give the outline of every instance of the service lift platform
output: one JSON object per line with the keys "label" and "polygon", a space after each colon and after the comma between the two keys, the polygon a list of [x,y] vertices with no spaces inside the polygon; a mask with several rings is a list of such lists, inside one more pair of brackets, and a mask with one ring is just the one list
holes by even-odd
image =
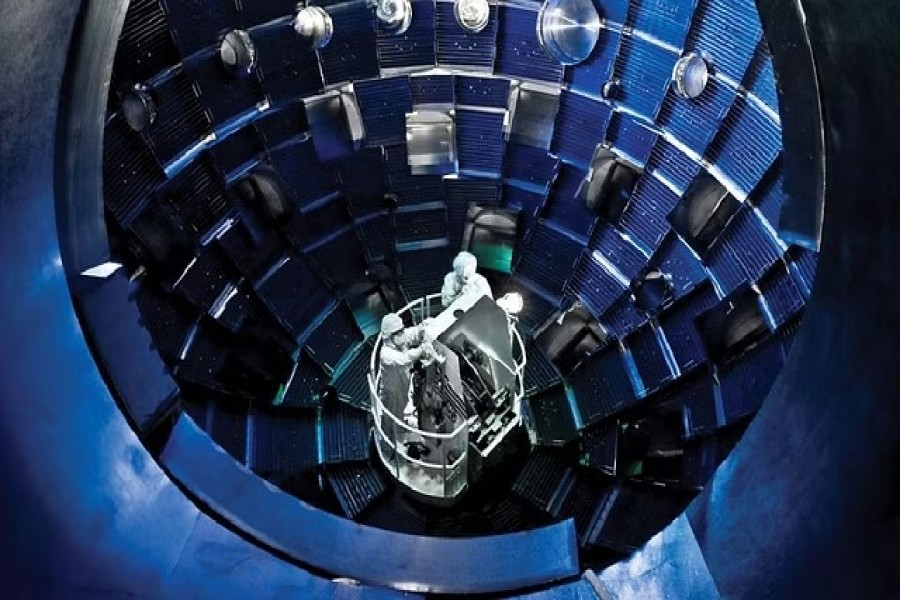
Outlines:
{"label": "service lift platform", "polygon": [[526,361],[525,348],[514,317],[488,295],[460,297],[446,308],[441,307],[440,293],[415,300],[397,313],[407,326],[420,326],[442,360],[424,361],[413,366],[410,382],[408,410],[401,416],[388,411],[380,394],[379,355],[383,340],[379,335],[372,353],[368,378],[377,452],[388,472],[408,491],[420,500],[440,505],[452,504],[480,475],[483,467],[502,454],[502,447],[513,431],[522,426],[523,373]]}

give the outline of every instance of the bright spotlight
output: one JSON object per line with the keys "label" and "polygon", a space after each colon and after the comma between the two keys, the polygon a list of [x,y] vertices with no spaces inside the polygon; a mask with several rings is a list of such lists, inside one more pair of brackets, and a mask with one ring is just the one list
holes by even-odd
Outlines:
{"label": "bright spotlight", "polygon": [[511,315],[518,315],[522,310],[524,306],[524,302],[521,294],[514,292],[506,294],[497,300],[497,305],[501,307],[506,312]]}

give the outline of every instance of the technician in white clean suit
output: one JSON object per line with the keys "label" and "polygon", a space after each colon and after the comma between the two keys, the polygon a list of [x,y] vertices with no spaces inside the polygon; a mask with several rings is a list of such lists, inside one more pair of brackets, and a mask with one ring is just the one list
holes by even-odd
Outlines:
{"label": "technician in white clean suit", "polygon": [[[390,411],[393,415],[402,420],[409,400],[411,369],[416,361],[421,360],[426,362],[436,358],[436,353],[432,343],[426,334],[425,328],[420,326],[406,328],[401,317],[394,313],[389,313],[382,319],[381,330],[383,342],[380,351],[380,384],[378,392],[385,410]],[[382,428],[388,437],[396,441],[399,427],[388,417],[382,417]]]}
{"label": "technician in white clean suit", "polygon": [[461,297],[471,295],[478,297],[485,295],[493,299],[492,291],[486,278],[477,272],[477,258],[469,252],[464,251],[459,253],[453,262],[453,270],[445,276],[441,294],[442,304],[445,308]]}

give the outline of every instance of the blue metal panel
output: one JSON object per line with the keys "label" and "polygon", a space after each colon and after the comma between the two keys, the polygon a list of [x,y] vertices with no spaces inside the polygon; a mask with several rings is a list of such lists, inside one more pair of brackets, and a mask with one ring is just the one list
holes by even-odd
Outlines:
{"label": "blue metal panel", "polygon": [[659,137],[648,161],[647,170],[672,183],[682,194],[686,191],[700,170],[700,165],[668,141]]}
{"label": "blue metal panel", "polygon": [[175,284],[172,289],[179,295],[203,311],[209,311],[226,286],[236,280],[236,274],[232,266],[218,247],[212,245],[202,249],[197,259]]}
{"label": "blue metal panel", "polygon": [[452,246],[456,247],[461,245],[469,204],[473,203],[485,206],[495,206],[499,204],[500,183],[498,179],[494,179],[470,177],[459,177],[444,179],[447,198],[447,212],[449,231]]}
{"label": "blue metal panel", "polygon": [[[310,470],[318,464],[316,432],[316,417],[314,413],[304,414],[281,415],[262,413],[251,416],[251,420],[253,447],[250,453],[250,467],[260,476],[277,482]],[[201,495],[204,491],[197,490]],[[213,446],[206,439],[208,445]],[[235,468],[239,468],[235,462]]]}
{"label": "blue metal panel", "polygon": [[758,280],[772,264],[780,258],[781,252],[770,235],[754,212],[745,208],[739,211],[729,223],[724,234],[747,274],[754,281]]}
{"label": "blue metal panel", "polygon": [[612,78],[613,70],[621,39],[621,33],[605,28],[601,28],[597,43],[591,55],[584,61],[576,65],[565,67],[565,81],[571,90],[594,97],[599,97],[604,83]]}
{"label": "blue metal panel", "polygon": [[528,396],[545,390],[562,382],[561,376],[558,370],[555,366],[547,357],[542,349],[532,342],[530,343],[526,352],[528,359],[525,366],[524,379],[525,391]]}
{"label": "blue metal panel", "polygon": [[169,25],[176,44],[182,57],[186,58],[205,47],[217,46],[225,32],[240,27],[238,10],[234,2],[224,2],[212,3],[205,0],[188,0],[177,2],[167,2],[166,6]]}
{"label": "blue metal panel", "polygon": [[448,206],[457,208],[464,207],[469,203],[474,203],[491,206],[497,205],[499,201],[499,181],[495,179],[472,177],[462,177],[447,178],[443,181],[447,190]]}
{"label": "blue metal panel", "polygon": [[547,195],[517,186],[504,184],[502,196],[503,198],[503,205],[512,208],[521,210],[523,215],[527,220],[536,218],[538,214],[543,208],[546,202]]}
{"label": "blue metal panel", "polygon": [[671,231],[660,245],[652,257],[650,263],[661,271],[669,276],[673,282],[675,298],[679,298],[707,279],[707,272],[699,259],[681,239],[677,234]]}
{"label": "blue metal panel", "polygon": [[729,242],[724,239],[720,238],[711,248],[704,260],[711,276],[715,281],[721,291],[722,298],[728,296],[742,284],[748,280],[748,276],[740,261],[734,248]]}
{"label": "blue metal panel", "polygon": [[186,344],[183,358],[177,366],[176,374],[181,385],[186,383],[195,384],[207,390],[227,391],[222,383],[222,372],[226,362],[226,352],[221,346],[218,340],[213,338],[213,329],[200,322],[191,332]]}
{"label": "blue metal panel", "polygon": [[516,275],[523,275],[553,294],[560,294],[565,283],[572,275],[575,264],[583,249],[582,243],[544,222],[539,222],[528,239],[525,249],[515,271]]}
{"label": "blue metal panel", "polygon": [[780,220],[780,212],[785,200],[785,196],[783,188],[784,178],[783,169],[778,159],[770,171],[764,178],[748,199],[753,204],[776,231]]}
{"label": "blue metal panel", "polygon": [[334,32],[331,40],[319,53],[323,77],[326,84],[332,84],[347,81],[355,81],[379,76],[379,68],[376,47],[375,21],[374,8],[364,1],[329,5],[326,9],[332,19]]}
{"label": "blue metal panel", "polygon": [[506,108],[508,103],[510,83],[507,79],[457,75],[455,79],[455,96],[457,105],[465,105]]}
{"label": "blue metal panel", "polygon": [[714,292],[710,286],[704,286],[682,300],[669,309],[661,316],[660,321],[661,326],[672,351],[674,359],[682,372],[686,372],[702,363],[706,360],[706,354],[705,347],[695,324],[695,318],[702,313],[716,305],[718,301]]}
{"label": "blue metal panel", "polygon": [[266,146],[271,149],[301,134],[309,132],[309,123],[305,105],[302,100],[297,99],[282,106],[268,110],[259,116],[254,123],[255,128],[263,139]]}
{"label": "blue metal panel", "polygon": [[141,137],[126,124],[124,117],[118,113],[111,118],[105,129],[103,155],[103,173],[104,205],[118,222],[124,225],[130,223],[139,213],[143,207],[147,197],[156,187],[165,181],[165,173]]}
{"label": "blue metal panel", "polygon": [[762,35],[761,25],[755,2],[751,0],[701,0],[698,7],[691,32],[685,49],[711,57],[715,70],[726,75],[734,81],[741,82]]}
{"label": "blue metal panel", "polygon": [[742,418],[752,415],[758,410],[783,366],[785,359],[783,346],[774,339],[763,344],[721,370],[719,375],[726,424],[730,424]]}
{"label": "blue metal panel", "polygon": [[600,14],[601,18],[605,18],[606,21],[619,24],[624,24],[628,13],[629,4],[629,0],[598,0]]}
{"label": "blue metal panel", "polygon": [[634,404],[638,400],[618,345],[615,344],[595,355],[576,369],[569,378],[569,383],[574,391],[577,404],[585,427],[589,426]]}
{"label": "blue metal panel", "polygon": [[255,286],[258,294],[272,312],[292,333],[297,340],[301,340],[323,308],[333,301],[332,296],[318,280],[312,271],[300,259],[291,258],[279,266]]}
{"label": "blue metal panel", "polygon": [[454,5],[453,1],[438,0],[436,4],[437,60],[439,66],[466,66],[480,69],[493,70],[498,20],[497,5],[490,5],[490,16],[488,24],[485,29],[476,34],[471,34],[462,29],[457,22],[454,13]]}
{"label": "blue metal panel", "polygon": [[352,216],[359,217],[384,209],[384,196],[386,189],[383,155],[380,148],[364,150],[334,165],[334,176],[342,194],[346,199]]}
{"label": "blue metal panel", "polygon": [[334,193],[334,183],[329,173],[319,162],[312,139],[306,138],[280,147],[270,151],[270,158],[273,165],[293,196],[298,207],[305,208]]}
{"label": "blue metal panel", "polygon": [[582,199],[578,197],[577,193],[587,174],[585,170],[569,165],[560,165],[558,175],[552,186],[544,216],[548,219],[581,237],[586,238],[592,229],[597,218],[593,212],[589,210]]}
{"label": "blue metal panel", "polygon": [[408,206],[402,206],[395,211],[394,216],[398,245],[402,244],[446,238],[448,232],[447,209],[443,202],[432,202]]}
{"label": "blue metal panel", "polygon": [[260,306],[260,302],[246,284],[241,284],[236,287],[234,296],[223,305],[221,312],[216,313],[213,318],[225,329],[232,333],[238,333],[247,321],[251,314],[256,315],[262,314],[266,310]]}
{"label": "blue metal panel", "polygon": [[456,122],[457,144],[460,170],[478,173],[487,173],[499,175],[502,167],[505,144],[503,137],[504,114],[483,112],[472,110],[458,109],[456,113]]}
{"label": "blue metal panel", "polygon": [[428,75],[426,76],[414,76],[410,78],[413,100],[414,105],[429,104],[452,104],[455,102],[454,89],[454,76],[450,75]]}
{"label": "blue metal panel", "polygon": [[220,403],[214,405],[209,414],[211,422],[209,432],[210,437],[240,464],[245,464],[247,453],[247,440],[248,416],[246,407],[233,407]]}
{"label": "blue metal panel", "polygon": [[197,235],[185,221],[183,217],[177,213],[172,205],[164,199],[156,198],[146,204],[141,212],[128,229],[144,246],[150,258],[161,271],[176,278],[187,266],[194,257],[195,249],[198,244]]}
{"label": "blue metal panel", "polygon": [[514,182],[519,182],[530,189],[541,190],[545,193],[556,176],[559,165],[559,160],[543,150],[530,146],[512,143],[508,143],[505,151],[503,177]]}
{"label": "blue metal panel", "polygon": [[346,234],[350,224],[350,220],[344,200],[337,195],[333,195],[326,201],[315,204],[299,213],[293,214],[288,222],[281,227],[285,236],[291,244],[306,252],[310,252],[322,245],[331,242],[336,237]]}
{"label": "blue metal panel", "polygon": [[768,45],[763,38],[759,44],[747,70],[744,81],[744,85],[749,92],[773,111],[779,112],[779,106],[778,95],[772,60]]}
{"label": "blue metal panel", "polygon": [[679,199],[672,191],[652,175],[646,174],[639,180],[628,206],[623,214],[620,225],[624,231],[644,244],[646,248],[655,249],[669,230],[670,226],[667,217],[675,207]]}
{"label": "blue metal panel", "polygon": [[238,270],[246,277],[254,279],[270,266],[279,256],[284,245],[282,241],[273,235],[264,235],[256,239],[252,233],[243,222],[236,222],[216,239],[217,244],[221,247]]}
{"label": "blue metal panel", "polygon": [[236,78],[225,75],[218,52],[211,50],[202,53],[191,60],[185,62],[185,70],[193,82],[197,85],[201,104],[209,114],[214,125],[226,124],[229,120],[256,107],[263,100],[263,91],[257,77]]}
{"label": "blue metal panel", "polygon": [[388,186],[388,190],[398,195],[402,203],[406,204],[426,202],[431,202],[444,199],[444,191],[442,177],[429,175],[417,176],[412,175],[409,167],[406,144],[397,145],[384,147],[385,170]]}
{"label": "blue metal panel", "polygon": [[[320,394],[322,388],[328,381],[328,374],[305,350],[300,352],[285,388],[281,402],[284,406],[294,408],[305,408],[309,409],[318,407],[321,403]],[[311,459],[315,460],[316,453],[314,449]]]}
{"label": "blue metal panel", "polygon": [[393,255],[396,242],[396,235],[393,228],[393,220],[388,212],[385,211],[375,217],[364,221],[357,226],[360,238],[363,244],[367,259],[369,263],[381,261]]}
{"label": "blue metal panel", "polygon": [[617,459],[619,440],[619,420],[609,420],[608,422],[586,429],[581,432],[583,450],[586,456],[585,466],[606,475],[615,475],[617,470]]}
{"label": "blue metal panel", "polygon": [[[302,40],[295,32],[290,22],[280,22],[271,26],[255,28],[249,31],[257,51],[258,61],[257,73],[262,83],[263,89],[272,104],[276,106],[319,91],[323,86],[318,59],[315,53],[304,46]],[[263,4],[255,1],[254,5]]]}
{"label": "blue metal panel", "polygon": [[573,275],[567,286],[567,292],[576,295],[594,316],[602,315],[612,306],[625,290],[624,286],[595,259],[590,251],[586,251],[581,256],[577,264]]}
{"label": "blue metal panel", "polygon": [[619,296],[606,312],[601,315],[600,320],[607,331],[617,338],[621,339],[647,321],[647,316],[641,313],[637,310],[631,297],[630,293],[626,292]]}
{"label": "blue metal panel", "polygon": [[314,247],[306,250],[306,254],[319,276],[334,290],[341,292],[359,281],[366,275],[366,253],[362,242],[359,238],[355,228],[347,224],[338,234],[329,237]]}
{"label": "blue metal panel", "polygon": [[565,162],[587,169],[597,145],[603,141],[612,111],[611,106],[596,100],[563,89],[560,97],[560,101],[551,148],[552,152]]}
{"label": "blue metal panel", "polygon": [[595,229],[588,245],[589,250],[598,252],[617,268],[620,273],[630,280],[634,279],[649,260],[631,243],[622,237],[619,231],[608,224],[600,222]]}
{"label": "blue metal panel", "polygon": [[572,474],[572,467],[567,465],[562,454],[552,449],[544,448],[537,448],[532,451],[527,461],[512,485],[512,492],[525,500],[541,511],[549,512],[554,499],[564,485],[571,482]]}
{"label": "blue metal panel", "polygon": [[[418,591],[467,593],[472,592],[487,593],[536,585],[575,575],[579,572],[574,529],[570,521],[522,533],[470,539],[430,538],[401,534],[363,526],[313,508],[303,502],[267,486],[209,443],[208,438],[187,419],[177,424],[161,460],[183,484],[197,493],[204,502],[219,507],[222,517],[240,523],[270,546],[303,563],[360,580]],[[403,582],[396,579],[397,569],[403,569]],[[372,552],[380,556],[379,560],[371,560]],[[484,561],[485,556],[496,557],[491,561]]]}
{"label": "blue metal panel", "polygon": [[712,143],[709,153],[712,162],[728,177],[735,183],[741,192],[749,195],[780,153],[782,147],[781,132],[778,124],[774,122],[756,105],[739,96],[725,120],[719,134]]}
{"label": "blue metal panel", "polygon": [[208,153],[204,152],[165,185],[161,192],[191,227],[194,231],[203,236],[226,216],[235,212],[227,197],[224,177],[215,167]]}
{"label": "blue metal panel", "polygon": [[[441,289],[444,275],[452,268],[452,260],[458,250],[445,243],[444,245],[425,248],[414,248],[407,251],[397,252],[398,273],[398,281],[409,302],[437,292]],[[446,264],[446,270],[439,267]]]}
{"label": "blue metal panel", "polygon": [[149,143],[160,164],[167,165],[186,150],[199,142],[212,131],[192,83],[185,73],[183,66],[179,65],[154,87],[158,113],[157,119],[149,133]]}
{"label": "blue metal panel", "polygon": [[703,155],[719,128],[735,99],[736,91],[722,83],[717,78],[710,78],[704,92],[696,99],[690,100],[682,98],[672,90],[668,92],[659,116],[659,123],[682,143],[699,155]]}
{"label": "blue metal panel", "polygon": [[[121,77],[117,73],[123,64],[129,66],[127,77],[132,81],[145,81],[179,62],[179,53],[173,40],[167,16],[162,4],[157,0],[134,1],[129,6],[122,28],[115,55],[113,69],[113,77]],[[121,89],[130,81],[118,81],[114,79],[110,86],[111,91]]]}
{"label": "blue metal panel", "polygon": [[818,253],[809,250],[801,247],[793,247],[790,249],[791,255],[791,259],[790,263],[797,269],[799,275],[807,290],[811,290],[815,276],[819,258]]}
{"label": "blue metal panel", "polygon": [[782,265],[777,265],[773,271],[760,284],[760,289],[769,309],[770,314],[776,327],[780,327],[802,310],[804,303],[803,295],[787,269]]}
{"label": "blue metal panel", "polygon": [[322,444],[324,453],[323,460],[325,464],[335,464],[354,461],[366,461],[369,454],[369,434],[370,430],[367,411],[341,403],[336,403],[331,406],[326,406],[323,411]]}
{"label": "blue metal panel", "polygon": [[314,330],[307,339],[306,348],[313,359],[328,373],[333,373],[336,367],[346,353],[356,344],[362,341],[363,336],[357,325],[352,312],[345,302],[339,302],[334,308]]}
{"label": "blue metal panel", "polygon": [[562,65],[553,59],[541,48],[536,31],[537,10],[504,4],[499,10],[499,29],[497,40],[496,72],[515,78],[532,79],[555,83],[559,83],[562,79],[563,69]]}
{"label": "blue metal panel", "polygon": [[702,436],[708,436],[715,433],[716,429],[725,424],[719,421],[720,408],[716,406],[718,402],[714,388],[714,382],[711,375],[707,373],[701,373],[696,379],[692,378],[688,385],[679,390],[674,397],[682,406],[682,418],[683,436],[687,439],[692,439]]}
{"label": "blue metal panel", "polygon": [[435,0],[412,0],[412,17],[409,27],[403,35],[396,35],[378,28],[377,33],[377,49],[379,61],[382,69],[397,68],[406,68],[416,66],[430,66],[436,64],[435,39]]}
{"label": "blue metal panel", "polygon": [[668,49],[628,34],[622,38],[614,75],[621,81],[620,99],[623,105],[650,120],[654,120],[662,104],[663,98],[670,84],[673,68],[678,58],[677,54]]}
{"label": "blue metal panel", "polygon": [[327,468],[326,475],[344,514],[349,518],[354,519],[383,494],[387,489],[385,483],[375,468],[366,463]]}
{"label": "blue metal panel", "polygon": [[697,0],[636,0],[630,3],[626,24],[636,30],[649,35],[670,45],[681,48],[685,40]]}
{"label": "blue metal panel", "polygon": [[672,380],[675,376],[669,367],[653,326],[648,325],[641,328],[628,337],[624,343],[629,348],[647,393],[650,393],[659,389],[666,383]]}
{"label": "blue metal panel", "polygon": [[396,78],[378,79],[355,82],[354,89],[366,131],[366,142],[368,146],[375,146],[404,143],[406,139],[405,132],[405,114],[412,111],[412,97],[408,77],[397,77]]}
{"label": "blue metal panel", "polygon": [[545,194],[535,192],[509,185],[503,185],[503,205],[508,208],[520,211],[520,225],[518,237],[522,246],[521,241],[526,240],[536,223],[539,212],[543,209],[547,198]]}
{"label": "blue metal panel", "polygon": [[[209,153],[217,169],[224,174],[227,182],[234,182],[244,175],[251,168],[259,163],[265,148],[262,137],[253,123],[247,123],[217,141],[217,143],[209,148]],[[246,114],[229,123],[229,127],[241,122],[246,116]]]}
{"label": "blue metal panel", "polygon": [[648,126],[637,121],[630,115],[624,113],[616,112],[612,116],[606,138],[617,151],[641,168],[645,166],[658,139],[658,134]]}
{"label": "blue metal panel", "polygon": [[368,408],[370,404],[370,391],[368,385],[367,376],[369,372],[370,360],[374,342],[370,341],[360,345],[352,352],[352,356],[343,360],[338,372],[332,379],[331,384],[337,389],[341,401],[360,408]]}
{"label": "blue metal panel", "polygon": [[240,15],[244,29],[277,20],[281,20],[292,15],[296,10],[296,4],[290,0],[268,0],[265,2],[236,2],[240,9]]}

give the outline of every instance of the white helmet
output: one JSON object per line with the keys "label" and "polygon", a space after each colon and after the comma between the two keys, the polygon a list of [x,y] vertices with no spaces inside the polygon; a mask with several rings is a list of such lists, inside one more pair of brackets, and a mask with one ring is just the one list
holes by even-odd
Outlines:
{"label": "white helmet", "polygon": [[457,275],[464,274],[468,276],[475,273],[477,269],[477,258],[469,252],[463,251],[458,254],[453,261],[453,268]]}
{"label": "white helmet", "polygon": [[395,313],[389,313],[382,319],[381,326],[381,331],[382,337],[387,338],[398,332],[403,330],[405,327],[401,317]]}

